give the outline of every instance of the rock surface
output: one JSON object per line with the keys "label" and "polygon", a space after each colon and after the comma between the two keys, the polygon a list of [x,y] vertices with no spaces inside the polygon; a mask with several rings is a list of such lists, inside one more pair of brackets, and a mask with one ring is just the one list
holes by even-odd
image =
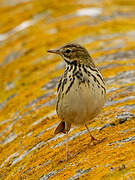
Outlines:
{"label": "rock surface", "polygon": [[[11,0],[0,0],[0,12],[1,16],[0,27],[0,180],[21,179],[34,179],[42,180],[51,179],[66,179],[70,180],[79,179],[135,179],[135,10],[135,1],[131,0],[95,0],[91,1],[87,0],[68,0],[68,2],[55,0]],[[58,79],[64,68],[64,63],[57,57],[53,55],[47,54],[46,50],[61,46],[68,42],[74,42],[79,43],[86,47],[100,69],[105,79],[107,88],[107,101],[102,112],[89,127],[94,135],[99,139],[106,138],[102,143],[92,146],[88,146],[89,141],[89,137],[84,127],[73,127],[70,133],[69,144],[70,152],[74,155],[68,162],[62,161],[65,157],[65,136],[61,134],[54,136],[54,129],[58,122],[55,109],[56,86]]]}

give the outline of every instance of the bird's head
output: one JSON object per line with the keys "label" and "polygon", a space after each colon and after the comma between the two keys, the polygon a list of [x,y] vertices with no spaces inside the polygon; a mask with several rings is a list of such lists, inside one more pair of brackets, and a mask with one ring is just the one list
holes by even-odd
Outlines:
{"label": "bird's head", "polygon": [[54,50],[48,50],[49,53],[55,53],[60,55],[64,60],[67,64],[81,64],[90,65],[95,67],[94,63],[88,52],[85,48],[78,44],[66,44],[66,45]]}

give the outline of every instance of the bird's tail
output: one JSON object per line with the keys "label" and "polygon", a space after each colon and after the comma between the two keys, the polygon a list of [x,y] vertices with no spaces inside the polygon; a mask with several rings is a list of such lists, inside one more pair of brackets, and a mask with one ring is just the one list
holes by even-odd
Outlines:
{"label": "bird's tail", "polygon": [[61,132],[65,134],[65,133],[69,131],[71,127],[71,124],[69,123],[64,122],[66,121],[61,121],[57,127],[56,128],[54,132],[54,134],[56,134],[61,133]]}

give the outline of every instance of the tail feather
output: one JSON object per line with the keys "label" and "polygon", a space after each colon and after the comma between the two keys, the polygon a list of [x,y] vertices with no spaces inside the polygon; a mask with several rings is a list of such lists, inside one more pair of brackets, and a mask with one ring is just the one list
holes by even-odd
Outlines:
{"label": "tail feather", "polygon": [[71,126],[71,124],[67,124],[65,121],[61,121],[57,127],[56,128],[54,132],[54,134],[56,134],[61,133],[61,132],[65,134],[66,132],[70,130]]}

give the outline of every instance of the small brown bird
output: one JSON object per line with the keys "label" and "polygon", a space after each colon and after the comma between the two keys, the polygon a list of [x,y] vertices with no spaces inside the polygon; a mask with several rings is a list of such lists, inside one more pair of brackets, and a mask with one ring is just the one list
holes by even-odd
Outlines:
{"label": "small brown bird", "polygon": [[58,84],[57,93],[58,91],[57,104],[56,109],[58,116],[61,120],[60,124],[59,124],[54,133],[56,134],[61,132],[66,133],[66,158],[67,160],[69,155],[68,150],[68,133],[71,127],[71,124],[80,125],[85,125],[91,137],[91,141],[96,140],[92,135],[87,125],[87,122],[92,122],[93,118],[97,116],[101,110],[105,102],[106,97],[106,93],[105,84],[101,74],[98,69],[95,65],[94,62],[86,49],[78,44],[68,44],[56,50],[49,50],[48,52],[57,54],[61,56],[66,63],[66,67],[64,73],[61,78]]}

